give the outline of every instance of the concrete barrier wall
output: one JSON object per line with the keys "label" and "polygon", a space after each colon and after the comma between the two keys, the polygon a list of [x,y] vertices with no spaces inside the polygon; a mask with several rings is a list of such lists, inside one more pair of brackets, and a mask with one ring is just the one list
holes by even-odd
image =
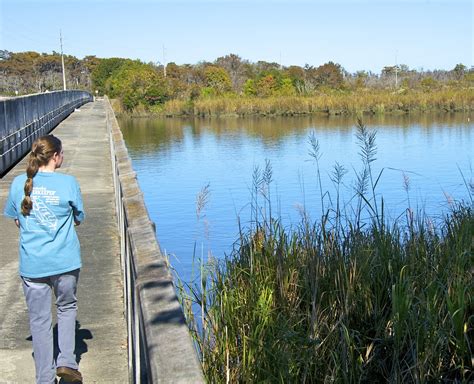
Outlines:
{"label": "concrete barrier wall", "polygon": [[47,134],[65,118],[77,108],[93,99],[90,93],[83,91],[69,90],[71,91],[59,91],[4,99],[0,100],[0,177],[3,175],[26,154],[30,151],[33,141],[38,137]]}
{"label": "concrete barrier wall", "polygon": [[156,238],[154,225],[150,220],[128,153],[123,137],[110,104],[107,99],[107,122],[110,130],[112,158],[118,222],[121,239],[121,258],[124,274],[124,290],[129,338],[128,342],[130,383],[204,383],[201,367],[180,305],[176,293],[172,276],[167,261],[162,254]]}

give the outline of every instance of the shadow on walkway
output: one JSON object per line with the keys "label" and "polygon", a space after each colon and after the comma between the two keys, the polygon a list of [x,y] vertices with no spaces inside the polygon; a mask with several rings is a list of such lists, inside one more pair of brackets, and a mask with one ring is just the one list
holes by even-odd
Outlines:
{"label": "shadow on walkway", "polygon": [[[76,320],[75,344],[75,348],[76,362],[79,364],[84,353],[87,353],[88,349],[87,343],[84,341],[93,339],[93,336],[90,330],[82,328],[80,323]],[[59,354],[58,335],[58,326],[59,325],[55,324],[53,330],[54,356],[54,360],[56,361]],[[69,383],[61,379],[58,384],[64,384]],[[25,340],[32,341],[32,337],[31,335]],[[33,358],[34,356],[33,352],[32,354]]]}

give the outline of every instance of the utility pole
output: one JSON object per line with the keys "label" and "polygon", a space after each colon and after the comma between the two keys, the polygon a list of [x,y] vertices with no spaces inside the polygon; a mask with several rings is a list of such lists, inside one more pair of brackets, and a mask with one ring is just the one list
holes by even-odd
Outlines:
{"label": "utility pole", "polygon": [[398,53],[396,50],[395,59],[395,88],[399,87],[398,86],[398,66],[397,53]]}
{"label": "utility pole", "polygon": [[166,73],[166,64],[165,51],[165,47],[163,44],[162,48],[163,56],[163,70],[164,76],[166,79],[167,74]]}
{"label": "utility pole", "polygon": [[63,85],[63,90],[66,90],[66,84],[65,69],[63,52],[62,37],[62,32],[60,29],[60,41],[61,55],[62,67]]}

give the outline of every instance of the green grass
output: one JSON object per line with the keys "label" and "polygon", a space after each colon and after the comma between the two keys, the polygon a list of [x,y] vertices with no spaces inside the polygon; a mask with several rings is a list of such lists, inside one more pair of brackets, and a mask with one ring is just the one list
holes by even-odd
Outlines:
{"label": "green grass", "polygon": [[[435,226],[430,218],[414,213],[409,206],[405,219],[390,223],[385,219],[383,200],[377,201],[375,191],[379,179],[371,174],[371,164],[375,158],[375,133],[367,131],[360,120],[358,137],[363,168],[357,176],[354,211],[348,215],[341,211],[338,196],[329,204],[328,193],[319,188],[324,215],[318,222],[311,222],[304,213],[300,226],[291,230],[284,228],[280,220],[272,216],[270,192],[272,173],[268,163],[263,171],[255,170],[252,197],[252,227],[248,230],[243,230],[232,254],[221,262],[201,263],[200,283],[192,286],[181,285],[181,298],[189,326],[194,337],[207,381],[211,383],[328,383],[386,382],[397,383],[472,382],[474,337],[473,269],[474,221],[472,209],[472,185],[467,185],[471,202],[453,204],[451,211]],[[319,145],[312,137],[311,147],[318,173]],[[332,179],[338,186],[345,172],[336,165]]]}

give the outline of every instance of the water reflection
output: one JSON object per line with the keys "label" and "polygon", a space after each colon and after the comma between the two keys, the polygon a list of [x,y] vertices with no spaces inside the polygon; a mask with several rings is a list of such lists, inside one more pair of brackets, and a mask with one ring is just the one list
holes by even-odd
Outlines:
{"label": "water reflection", "polygon": [[[215,136],[222,136],[243,135],[261,138],[265,144],[272,146],[284,140],[286,136],[306,135],[308,126],[316,129],[346,132],[351,132],[356,122],[355,116],[302,116],[289,118],[285,117],[264,117],[212,119],[195,118],[191,119],[141,118],[120,118],[119,123],[127,140],[127,144],[130,149],[142,150],[155,149],[162,146],[170,146],[181,142],[184,138],[184,128],[189,129],[193,137],[198,138],[206,131],[212,131]],[[456,113],[430,114],[426,113],[411,115],[364,115],[364,123],[370,127],[380,127],[406,130],[415,125],[424,130],[429,134],[435,134],[434,128],[442,126],[442,129],[453,127],[469,131],[472,126],[471,113]]]}
{"label": "water reflection", "polygon": [[[247,225],[253,170],[269,159],[273,168],[273,188],[272,192],[274,208],[288,225],[298,223],[300,216],[298,207],[304,206],[313,218],[319,217],[321,204],[314,163],[310,161],[308,138],[313,131],[321,146],[321,173],[323,188],[333,194],[335,188],[329,177],[336,161],[349,171],[343,182],[342,194],[347,203],[354,194],[353,187],[356,173],[361,169],[360,151],[355,138],[355,122],[353,117],[341,116],[305,116],[288,118],[283,117],[208,119],[118,119],[152,219],[156,223],[160,244],[168,253],[176,255],[171,262],[189,280],[192,273],[194,243],[201,244],[204,256],[209,250],[218,257],[230,251],[238,235],[237,216]],[[377,130],[377,161],[373,164],[374,174],[383,173],[377,188],[378,198],[384,197],[387,212],[394,218],[401,214],[407,206],[409,198],[414,208],[422,208],[431,214],[439,215],[449,209],[447,195],[457,199],[467,199],[468,193],[460,172],[469,180],[473,178],[472,163],[474,125],[470,114],[431,114],[388,116],[367,116],[363,118],[369,128]],[[197,193],[210,182],[211,194],[210,202],[205,212],[205,221],[196,221],[195,201]],[[405,180],[409,180],[408,193],[404,187]]]}

